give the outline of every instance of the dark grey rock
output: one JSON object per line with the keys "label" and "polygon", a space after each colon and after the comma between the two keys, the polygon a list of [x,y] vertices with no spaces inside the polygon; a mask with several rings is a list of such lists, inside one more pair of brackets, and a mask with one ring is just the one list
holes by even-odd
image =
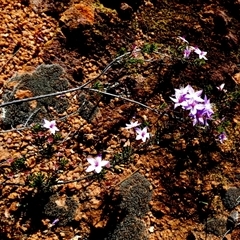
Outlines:
{"label": "dark grey rock", "polygon": [[117,227],[112,234],[111,233],[107,239],[108,240],[146,240],[148,239],[147,234],[146,227],[143,221],[133,216],[127,216]]}
{"label": "dark grey rock", "polygon": [[222,218],[213,218],[208,220],[205,226],[206,227],[206,231],[213,234],[217,236],[223,236],[227,231],[227,220]]}
{"label": "dark grey rock", "polygon": [[233,209],[238,205],[239,205],[240,201],[240,188],[229,188],[226,192],[222,200],[224,205],[228,210],[232,210]]}
{"label": "dark grey rock", "polygon": [[[61,201],[61,197],[57,195],[54,195],[50,197],[49,202],[45,205],[44,210],[44,214],[49,218],[52,220],[59,219],[58,225],[63,226],[74,220],[76,210],[78,206],[78,203],[73,198],[69,197],[65,197],[65,199]],[[57,203],[57,201],[63,202],[64,204],[59,206]]]}
{"label": "dark grey rock", "polygon": [[[38,96],[65,90],[69,88],[69,84],[67,79],[63,78],[64,71],[61,66],[55,64],[47,65],[43,64],[36,68],[34,72],[30,73],[18,74],[10,79],[7,85],[12,83],[15,84],[12,90],[5,89],[3,95],[4,102],[16,100],[15,95],[18,91],[30,91],[32,96]],[[3,119],[3,124],[5,128],[15,127],[20,124],[25,124],[28,118],[31,116],[29,123],[36,121],[42,121],[43,118],[51,118],[48,112],[48,108],[51,107],[58,113],[63,113],[67,109],[68,105],[68,101],[65,96],[57,97],[49,97],[36,100],[37,102],[36,106],[31,105],[31,102],[25,102],[11,105],[7,106],[3,109],[4,114]]]}
{"label": "dark grey rock", "polygon": [[149,207],[148,205],[151,198],[152,193],[150,187],[151,185],[149,181],[140,174],[136,173],[133,175],[125,181],[120,185],[121,196],[122,196],[121,208],[127,210],[128,214],[134,215],[138,217],[142,217],[149,211]]}

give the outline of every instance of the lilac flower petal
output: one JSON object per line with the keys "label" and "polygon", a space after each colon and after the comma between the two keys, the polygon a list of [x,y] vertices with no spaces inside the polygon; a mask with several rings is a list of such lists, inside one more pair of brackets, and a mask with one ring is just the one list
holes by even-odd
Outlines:
{"label": "lilac flower petal", "polygon": [[95,170],[95,166],[94,165],[90,165],[86,170],[86,172],[90,172]]}
{"label": "lilac flower petal", "polygon": [[109,161],[102,160],[102,156],[100,155],[99,155],[94,158],[90,157],[87,158],[87,160],[90,165],[86,170],[86,172],[96,171],[94,172],[99,173],[100,173],[102,169],[102,167],[107,166],[105,167],[110,167],[110,165]]}
{"label": "lilac flower petal", "polygon": [[100,166],[105,166],[109,164],[109,161],[104,160],[100,162]]}
{"label": "lilac flower petal", "polygon": [[89,164],[94,165],[95,163],[95,159],[91,157],[88,157],[87,160]]}
{"label": "lilac flower petal", "polygon": [[129,129],[137,127],[138,126],[142,124],[137,122],[139,121],[134,122],[130,121],[130,124],[126,124],[126,125],[125,129]]}
{"label": "lilac flower petal", "polygon": [[95,166],[95,171],[96,173],[100,173],[102,169],[102,166],[97,166],[96,168]]}

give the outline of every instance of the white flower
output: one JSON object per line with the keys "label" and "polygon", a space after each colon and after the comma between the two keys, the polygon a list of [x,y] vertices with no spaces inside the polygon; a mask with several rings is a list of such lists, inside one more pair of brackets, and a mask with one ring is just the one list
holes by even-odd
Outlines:
{"label": "white flower", "polygon": [[219,87],[215,87],[220,91],[227,92],[227,91],[228,90],[224,89],[225,83],[221,84]]}
{"label": "white flower", "polygon": [[90,165],[86,170],[86,172],[96,171],[94,172],[99,173],[100,173],[102,169],[102,167],[107,166],[105,167],[110,167],[110,165],[109,161],[102,160],[102,156],[100,155],[98,155],[98,156],[94,158],[92,157],[88,157],[87,160]]}
{"label": "white flower", "polygon": [[44,119],[44,123],[43,127],[47,128],[48,129],[49,129],[52,134],[55,134],[56,131],[60,131],[59,130],[56,126],[56,121],[55,120],[51,121],[45,120],[47,119]]}
{"label": "white flower", "polygon": [[201,51],[197,46],[194,51],[195,53],[199,55],[199,59],[202,59],[207,60],[206,56],[207,52]]}
{"label": "white flower", "polygon": [[130,124],[126,124],[126,125],[125,129],[129,129],[137,127],[138,126],[142,124],[137,122],[139,121],[134,122],[130,121]]}
{"label": "white flower", "polygon": [[137,132],[136,140],[143,140],[141,141],[145,142],[147,138],[150,138],[150,135],[147,131],[147,127],[146,127],[142,129],[138,128],[136,128],[136,134]]}

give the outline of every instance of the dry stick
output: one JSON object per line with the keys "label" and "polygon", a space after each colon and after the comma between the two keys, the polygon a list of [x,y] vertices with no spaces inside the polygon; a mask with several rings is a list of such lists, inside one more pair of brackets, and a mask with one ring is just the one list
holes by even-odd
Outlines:
{"label": "dry stick", "polygon": [[32,128],[31,124],[30,126],[16,128],[12,128],[7,130],[1,130],[0,133],[5,133],[9,132],[18,131],[16,132],[20,131]]}
{"label": "dry stick", "polygon": [[[128,55],[132,54],[132,52],[127,52],[121,55],[116,58],[106,66],[102,72],[95,78],[78,87],[62,91],[48,94],[22,99],[12,101],[1,104],[0,103],[0,108],[14,104],[31,101],[34,100],[42,99],[43,98],[56,96],[64,94],[71,92],[77,91],[82,89],[93,81],[99,78],[104,74],[105,74],[110,67],[116,62],[117,62],[124,57]],[[133,100],[122,97],[121,98],[134,103],[142,105],[143,107],[147,107],[146,105],[140,103]],[[134,52],[141,51],[141,49],[140,49],[138,50],[137,50]],[[154,111],[157,111],[155,110],[154,110],[148,107],[148,108]],[[118,97],[117,94],[116,96]]]}
{"label": "dry stick", "polygon": [[29,127],[31,126],[25,126],[27,127],[14,128],[6,130],[1,130],[0,133],[5,133],[15,131],[21,131],[27,129],[31,128]]}
{"label": "dry stick", "polygon": [[34,114],[35,114],[41,109],[39,108],[37,109],[31,113],[24,125],[24,127],[26,127],[28,123]]}
{"label": "dry stick", "polygon": [[227,230],[221,239],[221,240],[225,240],[224,239],[229,232],[233,230],[232,229],[228,229],[230,230]]}
{"label": "dry stick", "polygon": [[[95,174],[90,174],[92,175],[89,175],[73,180],[64,181],[60,180],[55,183],[51,184],[54,185],[59,185],[71,183],[80,181],[90,177],[93,177],[94,175]],[[141,169],[138,169],[136,170],[128,176],[115,185],[115,187],[119,185],[123,182],[129,178]]]}
{"label": "dry stick", "polygon": [[139,169],[136,170],[132,173],[126,177],[114,186],[115,187],[121,184],[132,176],[141,169],[137,168]]}
{"label": "dry stick", "polygon": [[84,87],[84,89],[91,91],[97,92],[103,94],[115,97],[120,98],[129,102],[131,102],[137,104],[146,108],[157,113],[160,113],[156,110],[158,109],[154,109],[150,107],[149,107],[146,105],[134,100],[118,95],[117,95],[110,93],[105,92],[95,89]]}
{"label": "dry stick", "polygon": [[10,186],[8,185],[13,186],[27,186],[25,184],[17,183],[12,183],[2,182],[1,184],[0,182],[0,186]]}
{"label": "dry stick", "polygon": [[[121,59],[126,56],[132,54],[132,52],[127,52],[116,58],[106,66],[102,72],[95,78],[78,87],[62,91],[38,96],[22,99],[12,101],[4,103],[0,105],[0,108],[14,104],[31,101],[34,100],[41,99],[43,98],[56,96],[64,94],[71,92],[77,91],[82,89],[93,81],[101,77],[113,64]],[[127,98],[112,94],[103,92],[100,91],[95,89],[85,88],[86,89],[104,94],[110,95],[116,97],[118,97],[130,102],[140,105],[153,111],[158,113],[157,110],[146,106],[147,105],[141,104],[141,103]],[[136,51],[141,51],[141,49],[140,49]]]}
{"label": "dry stick", "polygon": [[227,230],[223,236],[221,240],[225,240],[224,239],[227,235],[229,233],[235,229],[239,224],[240,226],[240,223],[236,224],[235,225],[233,228]]}
{"label": "dry stick", "polygon": [[94,80],[96,79],[91,79],[93,80],[90,80],[86,83],[78,87],[66,90],[59,92],[52,93],[50,94],[46,94],[38,96],[22,99],[12,101],[4,103],[0,105],[0,108],[14,104],[25,102],[26,102],[34,100],[41,99],[43,98],[56,96],[71,92],[77,91],[81,89],[85,86],[89,84]]}
{"label": "dry stick", "polygon": [[61,185],[71,183],[80,181],[93,176],[95,175],[93,174],[89,175],[73,180],[64,181],[60,180],[55,183],[51,184],[52,185]]}
{"label": "dry stick", "polygon": [[104,74],[105,74],[108,69],[116,62],[118,61],[125,56],[131,54],[131,52],[128,52],[116,58],[106,66],[102,72],[95,78],[90,80],[84,84],[78,87],[62,91],[53,93],[47,94],[42,95],[28,98],[16,100],[4,103],[0,105],[0,108],[14,104],[31,101],[34,100],[41,99],[43,98],[56,96],[80,90],[89,84],[93,81],[99,78]]}
{"label": "dry stick", "polygon": [[[62,181],[60,180],[50,185],[52,186],[56,185],[60,185],[76,182],[78,182],[85,179],[93,176],[94,174],[90,175],[88,175],[74,180]],[[13,183],[4,182],[0,183],[0,186],[5,186],[9,185],[14,186],[26,186],[26,184],[17,183]]]}

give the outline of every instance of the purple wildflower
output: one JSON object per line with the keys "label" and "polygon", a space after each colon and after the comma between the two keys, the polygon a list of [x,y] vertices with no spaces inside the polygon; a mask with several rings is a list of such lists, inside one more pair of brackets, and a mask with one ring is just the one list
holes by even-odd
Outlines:
{"label": "purple wildflower", "polygon": [[197,110],[197,113],[195,115],[191,114],[190,115],[191,119],[192,117],[193,122],[193,126],[197,125],[195,124],[199,124],[203,125],[208,126],[208,124],[207,120],[209,120],[212,118],[210,117],[209,117],[204,109],[202,110]]}
{"label": "purple wildflower", "polygon": [[228,90],[224,89],[225,83],[221,84],[219,87],[215,87],[221,92],[228,92],[226,91]]}
{"label": "purple wildflower", "polygon": [[188,94],[186,96],[187,99],[189,99],[199,102],[204,102],[204,100],[199,96],[202,94],[202,90],[197,91],[195,92],[193,88],[189,85],[187,86],[188,88]]}
{"label": "purple wildflower", "polygon": [[191,53],[191,49],[187,46],[186,45],[186,49],[184,49],[183,55],[184,53],[184,58],[187,58],[185,59],[189,58],[189,57]]}
{"label": "purple wildflower", "polygon": [[185,100],[186,102],[186,96],[188,92],[188,86],[184,87],[186,88],[175,89],[175,99],[171,97],[170,98],[174,103],[175,101],[174,108],[175,108],[179,106],[182,106],[182,104]]}
{"label": "purple wildflower", "polygon": [[192,119],[193,121],[193,125],[199,124],[203,125],[208,126],[207,120],[211,119],[211,117],[214,112],[212,108],[212,106],[209,99],[205,96],[204,95],[204,99],[201,98],[202,90],[198,91],[196,91],[189,85],[184,88],[176,89],[175,90],[175,99],[173,98],[170,99],[175,102],[174,108],[179,107],[177,106],[182,106],[183,109],[188,110],[190,111],[189,115]]}
{"label": "purple wildflower", "polygon": [[203,102],[204,107],[204,111],[210,119],[211,116],[214,112],[212,108],[212,106],[210,102],[210,99],[207,99],[206,94],[204,97],[204,104]]}
{"label": "purple wildflower", "polygon": [[182,105],[186,110],[190,110],[190,114],[194,115],[196,114],[198,110],[202,110],[204,109],[204,105],[198,102],[193,99],[187,99]]}
{"label": "purple wildflower", "polygon": [[191,114],[190,112],[190,117],[192,118],[193,122],[193,126],[194,126],[198,123],[202,125],[206,124],[205,123],[204,114],[204,110],[197,110],[196,114]]}
{"label": "purple wildflower", "polygon": [[218,140],[222,143],[223,143],[223,141],[227,140],[227,137],[225,132],[223,132],[218,136]]}
{"label": "purple wildflower", "polygon": [[59,221],[59,219],[55,219],[52,223],[53,226],[57,224]]}

